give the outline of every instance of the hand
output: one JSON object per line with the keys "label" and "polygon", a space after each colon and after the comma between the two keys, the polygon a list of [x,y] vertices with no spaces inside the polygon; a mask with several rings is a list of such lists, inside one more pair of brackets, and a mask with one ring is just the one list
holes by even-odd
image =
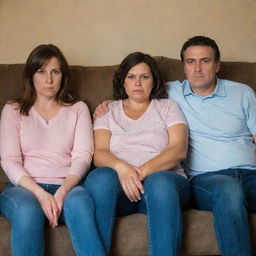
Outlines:
{"label": "hand", "polygon": [[105,101],[96,107],[96,108],[93,115],[93,120],[97,119],[96,118],[104,116],[109,110],[108,105],[113,101],[109,100],[107,100]]}
{"label": "hand", "polygon": [[146,169],[142,168],[142,166],[138,167],[134,167],[134,168],[137,173],[140,180],[141,181],[145,180],[145,179],[148,175],[145,170]]}
{"label": "hand", "polygon": [[57,218],[58,220],[62,211],[65,198],[67,194],[67,192],[61,185],[61,188],[60,186],[54,195],[54,198],[58,208],[58,213]]}
{"label": "hand", "polygon": [[57,219],[58,213],[58,207],[56,202],[53,196],[49,193],[44,190],[39,190],[41,191],[37,191],[36,194],[35,194],[39,202],[44,213],[48,219],[49,221],[49,225],[53,228],[54,228],[59,224],[57,223],[58,217]]}
{"label": "hand", "polygon": [[126,163],[122,163],[117,170],[120,182],[124,192],[128,198],[131,202],[136,202],[141,199],[141,194],[145,193],[144,192],[144,189],[142,184],[140,180],[138,175],[135,170],[132,166]]}

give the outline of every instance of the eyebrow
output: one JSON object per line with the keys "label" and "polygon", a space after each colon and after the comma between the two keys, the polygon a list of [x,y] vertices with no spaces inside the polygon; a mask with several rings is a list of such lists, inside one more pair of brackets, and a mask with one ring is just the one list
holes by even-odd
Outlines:
{"label": "eyebrow", "polygon": [[[136,75],[136,74],[129,72],[126,74],[129,75],[129,74],[132,75]],[[150,75],[150,73],[143,73],[140,75]]]}
{"label": "eyebrow", "polygon": [[[198,59],[200,60],[212,60],[212,58],[210,57],[204,57],[202,58]],[[196,60],[196,58],[188,58],[186,59],[185,60],[185,61]]]}

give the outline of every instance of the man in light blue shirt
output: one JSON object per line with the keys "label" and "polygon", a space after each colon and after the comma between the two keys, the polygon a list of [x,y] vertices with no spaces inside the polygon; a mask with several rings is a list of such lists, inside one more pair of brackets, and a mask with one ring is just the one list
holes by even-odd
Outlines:
{"label": "man in light blue shirt", "polygon": [[252,134],[256,134],[256,101],[255,92],[248,86],[238,83],[221,79],[217,79],[216,87],[213,92],[206,96],[201,96],[193,92],[189,82],[187,80],[182,83],[178,81],[168,83],[168,93],[171,98],[178,102],[184,113],[189,124],[190,138],[190,148],[188,156],[184,164],[188,175],[194,176],[203,173],[216,171],[232,168],[256,170],[256,148]]}
{"label": "man in light blue shirt", "polygon": [[216,75],[220,67],[220,55],[218,47],[214,40],[207,37],[196,36],[184,43],[181,52],[181,58],[187,79],[182,83],[177,81],[168,83],[168,95],[179,104],[188,122],[190,134],[188,157],[183,164],[191,180],[191,184],[196,206],[199,210],[209,210],[213,212],[215,229],[220,250],[222,255],[229,256],[233,255],[246,256],[251,255],[248,216],[247,211],[256,212],[256,96],[254,91],[246,85],[226,80],[217,79]]}

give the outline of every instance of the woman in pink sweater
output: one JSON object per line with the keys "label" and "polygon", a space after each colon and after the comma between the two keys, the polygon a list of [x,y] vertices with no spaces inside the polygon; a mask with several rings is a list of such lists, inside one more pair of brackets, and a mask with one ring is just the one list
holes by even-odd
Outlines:
{"label": "woman in pink sweater", "polygon": [[11,182],[2,193],[0,199],[1,213],[12,221],[11,241],[12,255],[17,256],[35,256],[44,255],[44,222],[48,219],[50,227],[55,228],[61,222],[65,222],[69,229],[74,249],[77,255],[105,255],[95,226],[93,214],[94,210],[93,202],[83,187],[79,183],[89,168],[93,153],[93,141],[91,120],[88,108],[85,103],[79,101],[71,95],[68,87],[69,69],[66,59],[58,48],[53,45],[40,45],[33,50],[26,63],[24,71],[24,84],[22,92],[18,98],[5,105],[1,117],[1,165]]}
{"label": "woman in pink sweater", "polygon": [[86,188],[93,198],[96,206],[96,217],[100,235],[107,251],[110,251],[111,236],[116,215],[125,215],[138,212],[147,214],[148,221],[149,247],[149,253],[153,256],[178,256],[182,237],[182,209],[188,206],[190,201],[190,186],[180,162],[186,157],[188,138],[188,134],[186,122],[179,108],[175,102],[167,98],[166,88],[161,78],[156,62],[151,56],[138,52],[129,55],[123,60],[115,74],[113,81],[114,97],[115,101],[109,104],[109,111],[103,116],[96,119],[94,125],[95,150],[94,161],[97,168],[89,174],[85,182]]}

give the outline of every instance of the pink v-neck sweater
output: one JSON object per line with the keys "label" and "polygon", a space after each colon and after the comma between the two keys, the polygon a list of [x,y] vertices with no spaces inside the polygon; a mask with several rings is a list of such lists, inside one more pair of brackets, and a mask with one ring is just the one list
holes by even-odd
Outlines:
{"label": "pink v-neck sweater", "polygon": [[67,174],[74,174],[82,177],[89,168],[92,159],[93,151],[93,139],[91,119],[88,107],[82,101],[70,106],[63,106],[55,116],[48,121],[42,118],[36,110],[32,107],[28,116],[20,115],[19,111],[12,105],[6,104],[2,112],[1,120],[0,141],[1,163],[3,169],[13,184],[18,185],[21,177],[26,176],[31,176],[37,183],[62,184]]}

